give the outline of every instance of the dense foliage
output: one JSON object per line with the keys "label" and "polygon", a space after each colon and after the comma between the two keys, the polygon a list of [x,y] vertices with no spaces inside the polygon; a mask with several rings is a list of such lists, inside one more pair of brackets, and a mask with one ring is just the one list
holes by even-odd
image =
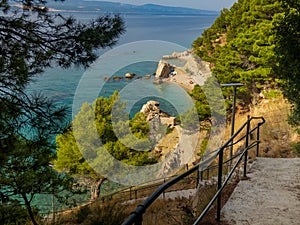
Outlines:
{"label": "dense foliage", "polygon": [[[109,98],[100,97],[91,105],[87,103],[83,104],[80,111],[73,120],[71,127],[66,130],[56,138],[57,146],[57,159],[55,163],[56,168],[61,171],[65,171],[76,177],[81,176],[89,177],[94,182],[90,182],[95,186],[92,190],[92,198],[94,199],[98,197],[100,193],[101,180],[102,182],[104,177],[91,167],[101,165],[101,168],[114,169],[113,162],[105,160],[102,156],[93,155],[97,150],[103,148],[111,154],[117,160],[122,161],[131,165],[140,166],[147,164],[151,164],[156,162],[155,158],[150,157],[148,151],[134,151],[144,144],[148,146],[148,140],[149,126],[143,113],[137,113],[130,121],[127,114],[127,120],[117,122],[113,128],[112,115],[112,110],[121,111],[124,109],[125,105],[120,102],[118,93],[115,93]],[[132,132],[139,141],[134,140],[130,134],[129,136],[125,130],[128,124]],[[114,129],[118,129],[118,133],[125,134],[117,137]],[[92,161],[86,161],[85,157],[89,157],[92,153]],[[97,134],[95,136],[93,126],[96,126],[96,130]]]}
{"label": "dense foliage", "polygon": [[100,17],[86,24],[81,24],[73,18],[65,18],[58,14],[49,12],[45,6],[46,0],[0,0],[0,41],[1,45],[0,54],[0,150],[0,189],[1,199],[8,199],[9,201],[2,201],[1,206],[9,210],[12,199],[17,200],[26,207],[33,224],[37,224],[31,204],[37,193],[48,193],[58,195],[63,190],[72,190],[73,179],[66,175],[57,173],[49,166],[51,161],[56,157],[53,142],[54,136],[63,130],[67,110],[63,107],[58,107],[49,99],[40,95],[30,95],[24,91],[26,86],[36,74],[43,72],[47,67],[58,66],[66,68],[73,65],[80,66],[86,66],[96,58],[95,49],[109,47],[116,43],[120,34],[124,32],[124,25],[122,19],[118,16],[106,16]]}
{"label": "dense foliage", "polygon": [[[239,0],[229,9],[223,9],[220,15],[209,29],[205,30],[202,36],[195,40],[193,44],[193,48],[196,54],[206,61],[210,62],[211,68],[219,83],[227,83],[240,82],[246,86],[238,88],[238,98],[244,103],[249,104],[253,98],[257,93],[263,92],[268,93],[263,89],[282,87],[285,96],[292,104],[292,116],[289,118],[292,125],[299,126],[300,122],[300,97],[299,93],[300,81],[299,59],[300,41],[300,5],[299,1],[293,0]],[[224,88],[224,94],[226,99],[230,99],[232,95],[232,89]],[[196,87],[192,95],[195,96],[195,91],[201,94]],[[206,107],[204,102],[201,107]],[[208,111],[204,108],[204,112]]]}
{"label": "dense foliage", "polygon": [[[274,22],[278,20],[283,10],[280,1],[276,0],[239,0],[229,9],[222,10],[220,15],[209,29],[205,30],[202,36],[195,40],[193,44],[194,51],[203,59],[211,63],[211,68],[219,83],[226,83],[241,82],[246,86],[239,88],[238,97],[245,103],[250,103],[253,93],[258,93],[265,83],[275,84],[276,78],[273,70],[273,66],[276,62],[274,49],[276,44],[274,28]],[[227,88],[223,91],[227,98],[232,94],[232,90]]]}
{"label": "dense foliage", "polygon": [[205,121],[222,124],[224,121],[226,114],[226,102],[224,99],[218,83],[214,77],[209,77],[202,86],[196,84],[193,89],[189,94],[195,101],[195,108],[198,114],[198,118],[200,122]]}
{"label": "dense foliage", "polygon": [[284,12],[283,19],[276,23],[276,39],[277,41],[275,50],[278,57],[278,63],[275,68],[278,77],[282,80],[281,85],[283,88],[284,94],[293,105],[291,118],[290,122],[296,126],[300,126],[300,53],[300,2],[296,0],[282,0],[283,4]]}
{"label": "dense foliage", "polygon": [[191,92],[190,95],[195,101],[195,108],[197,109],[199,120],[201,121],[205,120],[211,116],[211,111],[206,97],[204,92],[199,85],[195,85],[195,86]]}

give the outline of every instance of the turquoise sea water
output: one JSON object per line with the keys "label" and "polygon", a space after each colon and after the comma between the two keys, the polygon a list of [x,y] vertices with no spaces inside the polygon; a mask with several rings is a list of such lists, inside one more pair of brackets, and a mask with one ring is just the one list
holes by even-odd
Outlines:
{"label": "turquoise sea water", "polygon": [[[211,26],[217,16],[194,16],[184,15],[177,16],[171,15],[124,15],[126,27],[126,33],[122,35],[117,46],[121,46],[125,44],[137,41],[150,40],[157,40],[174,43],[188,49],[196,38],[200,36],[204,29]],[[49,69],[39,76],[35,78],[28,88],[29,92],[41,92],[55,100],[59,104],[65,104],[72,108],[74,94],[79,82],[85,71],[79,68],[62,69],[55,67]],[[131,65],[126,68],[122,68],[116,73],[107,76],[123,76],[127,72],[135,73],[139,76],[155,73],[158,62],[152,62],[147,61]],[[105,85],[105,89],[98,92],[107,97],[115,90],[121,91],[130,81],[110,81]],[[97,14],[77,13],[72,15],[84,22],[96,17]],[[171,114],[177,114],[170,104],[162,104],[162,107]],[[167,98],[175,94],[170,88],[162,88]],[[141,105],[145,103],[146,100],[138,103],[130,113],[136,112]],[[139,85],[153,86],[152,80],[148,80]],[[176,102],[180,105],[180,101],[185,101],[185,98],[178,98]],[[100,50],[100,55],[111,49]],[[70,111],[70,120],[71,118],[71,109]],[[161,87],[156,87],[160,89]]]}
{"label": "turquoise sea water", "polygon": [[[217,16],[191,16],[143,15],[125,15],[126,29],[126,33],[121,37],[117,46],[121,46],[127,43],[146,40],[158,40],[177,44],[187,49],[191,47],[192,42],[207,28],[211,26]],[[150,80],[142,79],[127,80],[123,79],[118,81],[110,80],[105,83],[98,93],[103,96],[108,97],[116,90],[122,92],[127,86],[132,85],[137,93],[130,95],[129,99],[133,102],[128,110],[131,115],[135,114],[147,100],[153,99],[154,95],[150,95],[145,98],[140,98],[140,94],[144,94],[149,90],[154,90],[162,97],[156,99],[161,102],[161,109],[172,115],[177,115],[186,108],[187,96],[182,93],[182,88],[173,84],[153,85],[153,76]],[[57,104],[63,104],[72,109],[74,97],[77,87],[85,72],[85,70],[78,68],[62,69],[57,67],[53,67],[36,77],[28,87],[28,92],[41,92],[45,95],[54,99]],[[137,76],[143,76],[155,73],[158,63],[157,61],[141,60],[141,62],[129,65],[107,75],[108,77],[119,76],[123,76],[128,72],[137,74]],[[84,22],[96,16],[95,14],[91,15],[89,14],[80,13],[73,15]],[[51,196],[47,196],[42,211],[47,212],[51,211]],[[100,51],[100,55],[110,50],[109,49]],[[68,118],[72,118],[72,110]],[[102,76],[100,81],[104,82]]]}

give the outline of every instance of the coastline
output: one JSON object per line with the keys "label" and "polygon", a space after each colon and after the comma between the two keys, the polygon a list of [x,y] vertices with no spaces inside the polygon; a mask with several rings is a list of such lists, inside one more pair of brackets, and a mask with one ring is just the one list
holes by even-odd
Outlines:
{"label": "coastline", "polygon": [[[201,86],[205,83],[206,79],[212,75],[210,68],[208,63],[202,60],[197,56],[193,54],[191,50],[183,52],[175,52],[171,55],[167,56],[163,56],[162,60],[166,63],[173,67],[173,72],[168,75],[167,77],[162,74],[156,74],[156,78],[162,78],[161,80],[162,82],[173,83],[179,85],[184,88],[189,92],[192,91],[195,85],[198,84]],[[184,62],[184,65],[176,66],[178,65],[171,65],[167,60],[176,60],[180,61],[180,63]]]}
{"label": "coastline", "polygon": [[109,77],[104,77],[104,81],[110,81],[133,80],[143,79],[148,80],[152,80],[152,76],[154,76],[153,84],[168,83],[176,84],[180,86],[186,90],[187,92],[191,92],[196,84],[203,86],[207,78],[211,76],[211,71],[208,63],[202,60],[189,51],[184,52],[175,52],[171,55],[163,56],[156,68],[156,72],[151,74],[142,75],[136,74],[129,70],[122,73],[125,75],[121,75]]}

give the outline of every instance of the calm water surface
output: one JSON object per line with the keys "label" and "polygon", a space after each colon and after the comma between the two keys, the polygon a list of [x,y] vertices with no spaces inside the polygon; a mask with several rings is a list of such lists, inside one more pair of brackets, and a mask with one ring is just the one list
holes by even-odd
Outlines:
{"label": "calm water surface", "polygon": [[[211,26],[216,17],[217,16],[190,16],[149,15],[124,15],[126,27],[126,33],[121,36],[118,45],[144,40],[158,40],[176,43],[177,44],[186,48],[190,48],[193,41],[207,28]],[[59,104],[66,104],[71,108],[75,91],[84,72],[84,69],[72,68],[66,70],[54,67],[49,69],[39,76],[29,85],[28,90],[31,92],[42,92],[47,96],[51,97]],[[155,72],[158,62],[146,62],[141,64],[131,65],[127,68],[123,68],[116,75],[122,75],[122,73],[131,72],[143,76],[147,74],[152,74]],[[119,90],[120,91],[126,82],[122,81],[114,81],[106,85],[106,90],[101,92],[101,95],[108,96],[115,90]],[[90,14],[78,13],[73,15],[84,22],[96,17],[96,14]],[[165,93],[167,98],[174,93],[167,88],[165,88]],[[175,113],[171,106],[170,108],[164,110],[170,111],[171,115]],[[136,106],[136,109],[145,103],[142,101]],[[153,85],[151,79],[149,82],[143,85]],[[178,98],[178,104],[185,99]],[[107,50],[103,50],[98,54],[103,54]]]}

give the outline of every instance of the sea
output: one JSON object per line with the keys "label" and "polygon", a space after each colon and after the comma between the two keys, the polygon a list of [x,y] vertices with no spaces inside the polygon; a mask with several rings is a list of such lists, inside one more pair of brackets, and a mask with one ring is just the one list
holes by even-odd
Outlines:
{"label": "sea", "polygon": [[[182,51],[190,49],[194,40],[200,36],[204,30],[210,27],[218,15],[135,15],[120,15],[124,18],[126,26],[126,31],[120,38],[115,47],[97,51],[100,57],[96,62],[101,65],[91,65],[91,69],[86,69],[73,67],[66,69],[59,68],[54,65],[43,73],[34,78],[27,88],[28,93],[41,93],[46,96],[53,99],[57,105],[65,105],[70,109],[68,117],[70,122],[80,108],[80,103],[86,102],[92,103],[97,96],[109,97],[116,90],[128,97],[124,101],[130,101],[127,105],[129,105],[128,112],[132,116],[149,100],[156,100],[160,102],[162,110],[174,116],[178,115],[186,109],[189,96],[182,91],[182,87],[168,83],[157,85],[153,84],[153,74],[155,73],[158,63],[160,57],[148,58],[154,52],[161,55],[170,54],[174,51]],[[39,207],[42,213],[46,214],[52,211],[59,211],[65,208],[57,202],[52,201],[49,195],[42,197],[38,197],[35,201]],[[94,13],[83,13],[78,12],[71,15],[84,23],[100,15]],[[105,77],[124,76],[127,72],[134,73],[143,79],[123,80],[104,80]],[[79,102],[79,106],[74,107],[74,103],[78,92],[85,94],[89,97]],[[133,50],[139,52],[139,60],[134,59],[124,60],[129,58]],[[90,74],[93,78],[87,85],[83,91],[80,87]],[[103,187],[102,193],[109,193],[112,189],[109,183]],[[90,97],[89,93],[91,89],[95,89],[97,94]],[[82,196],[77,198],[77,202],[82,197],[83,202],[87,201],[88,196]],[[154,49],[146,47],[149,42],[155,45]],[[151,79],[145,79],[145,75],[151,75]],[[162,43],[162,49],[156,43]],[[67,16],[71,13],[61,13]],[[124,64],[120,63],[123,59],[126,63]],[[121,65],[116,68],[115,64]],[[131,49],[137,46],[136,50]],[[43,205],[40,204],[42,198]],[[128,89],[134,93],[127,91]]]}
{"label": "sea", "polygon": [[[170,54],[174,51],[180,51],[190,49],[194,40],[201,35],[203,31],[211,26],[218,15],[161,15],[149,14],[145,15],[137,14],[122,15],[120,16],[125,20],[126,32],[120,38],[117,44],[112,48],[102,49],[97,52],[100,57],[118,48],[126,50],[126,46],[133,46],[137,43],[142,43],[143,56],[138,62],[134,62],[117,69],[112,66],[110,74],[100,75],[95,79],[101,80],[98,95],[108,97],[115,91],[120,91],[133,81],[123,79],[121,80],[115,80],[103,81],[105,75],[111,78],[114,76],[123,76],[127,73],[134,73],[141,77],[155,74],[159,59],[147,59],[149,49],[143,47],[143,43],[151,41],[161,43],[166,47],[161,50],[161,55]],[[95,96],[81,101],[80,103],[76,102],[77,107],[74,111],[74,97],[81,81],[86,74],[86,69],[73,67],[67,69],[63,69],[53,65],[53,67],[48,69],[43,73],[35,77],[26,90],[31,93],[41,93],[51,98],[59,105],[66,105],[70,110],[68,117],[70,120],[75,116],[79,109],[81,104],[85,101],[92,102],[95,100]],[[141,93],[150,88],[152,92],[159,91],[158,98],[144,95],[140,100],[138,97],[139,93],[135,91],[133,103],[128,104],[133,107],[127,109],[131,116],[137,112],[147,100],[158,100],[161,104],[162,110],[172,115],[178,115],[186,109],[187,96],[183,95],[179,96],[180,88],[170,84],[154,85],[152,79],[135,84]],[[100,14],[81,12],[62,12],[63,15],[67,16],[71,15],[84,23],[96,18]],[[118,54],[113,60],[120,61],[127,57],[126,52],[122,55]],[[101,73],[101,66],[94,73]],[[125,98],[124,101],[131,101]],[[101,63],[101,59],[96,61]],[[86,88],[87,93],[90,88]]]}

